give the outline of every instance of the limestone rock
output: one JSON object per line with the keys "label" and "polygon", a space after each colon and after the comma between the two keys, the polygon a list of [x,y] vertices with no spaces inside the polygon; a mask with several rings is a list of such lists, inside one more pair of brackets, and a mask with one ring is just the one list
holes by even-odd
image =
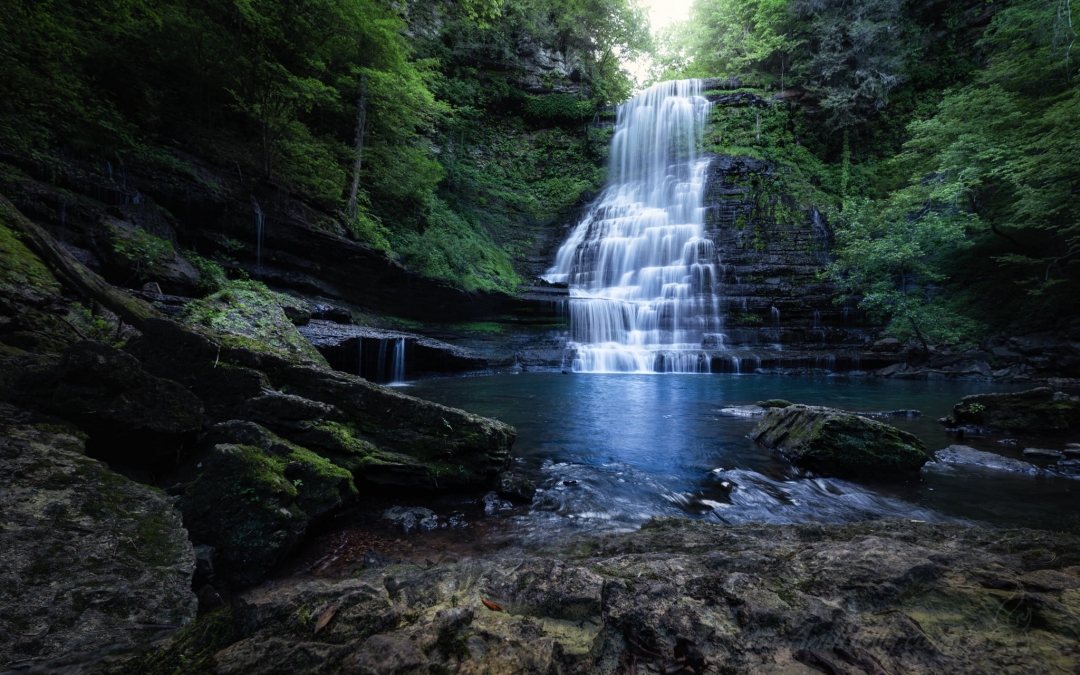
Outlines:
{"label": "limestone rock", "polygon": [[914,436],[891,426],[853,414],[830,408],[795,404],[782,408],[770,408],[749,436],[765,446],[778,450],[794,463],[823,474],[842,475],[862,474],[889,477],[918,470],[930,457],[925,451],[922,442]]}
{"label": "limestone rock", "polygon": [[528,504],[532,502],[536,492],[536,486],[528,479],[514,472],[507,471],[499,475],[498,494],[502,497],[513,502]]}
{"label": "limestone rock", "polygon": [[1019,433],[1063,433],[1080,427],[1080,397],[1069,395],[1044,387],[1016,393],[984,394],[965,397],[954,406],[952,416],[956,423],[961,425],[970,424]]}
{"label": "limestone rock", "polygon": [[116,475],[103,464],[84,455],[84,436],[72,427],[0,404],[0,671],[13,662],[92,651],[115,645],[133,646],[154,635],[153,626],[184,626],[196,617],[196,601],[190,585],[196,560],[179,516],[163,492]]}

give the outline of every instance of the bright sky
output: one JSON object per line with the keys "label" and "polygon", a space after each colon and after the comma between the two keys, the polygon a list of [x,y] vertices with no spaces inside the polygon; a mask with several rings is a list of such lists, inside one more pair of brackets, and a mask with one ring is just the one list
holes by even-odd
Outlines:
{"label": "bright sky", "polygon": [[654,32],[674,22],[684,20],[688,18],[692,0],[641,0],[641,5],[646,8],[649,14],[652,29]]}
{"label": "bright sky", "polygon": [[[651,29],[654,34],[659,30],[675,22],[688,19],[691,5],[693,0],[640,0],[640,4],[646,9],[649,15]],[[639,86],[647,78],[651,60],[646,58],[639,61],[626,63],[626,67],[637,80]]]}

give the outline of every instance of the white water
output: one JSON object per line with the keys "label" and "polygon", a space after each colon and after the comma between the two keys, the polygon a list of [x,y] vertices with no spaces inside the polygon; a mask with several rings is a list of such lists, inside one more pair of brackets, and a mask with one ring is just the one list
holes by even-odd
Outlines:
{"label": "white water", "polygon": [[608,186],[560,249],[555,264],[544,277],[551,283],[568,283],[570,292],[571,348],[577,350],[572,369],[579,372],[709,372],[709,360],[700,347],[706,336],[719,334],[723,327],[717,270],[719,257],[712,241],[705,236],[703,198],[708,159],[700,156],[699,150],[709,106],[696,80],[659,83],[619,108],[611,149]]}

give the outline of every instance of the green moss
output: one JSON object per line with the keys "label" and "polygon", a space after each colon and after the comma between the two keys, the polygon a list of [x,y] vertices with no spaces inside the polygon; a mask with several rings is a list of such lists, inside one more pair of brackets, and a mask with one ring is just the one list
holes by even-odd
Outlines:
{"label": "green moss", "polygon": [[58,295],[60,291],[60,284],[43,262],[20,241],[6,223],[7,215],[5,211],[6,207],[0,203],[0,259],[3,263],[0,267],[0,295],[11,298],[41,299]]}
{"label": "green moss", "polygon": [[298,302],[293,298],[271,291],[259,282],[231,282],[228,287],[201,300],[189,304],[185,310],[184,319],[187,323],[208,328],[231,337],[233,347],[261,352],[269,350],[288,356],[322,364],[326,361],[313,346],[296,331],[284,308],[293,306]]}

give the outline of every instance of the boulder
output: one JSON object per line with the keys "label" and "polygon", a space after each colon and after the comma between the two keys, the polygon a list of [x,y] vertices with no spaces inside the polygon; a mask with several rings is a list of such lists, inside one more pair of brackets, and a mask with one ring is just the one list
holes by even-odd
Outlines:
{"label": "boulder", "polygon": [[1062,459],[1065,455],[1060,451],[1042,448],[1025,448],[1023,451],[1023,456],[1026,457],[1044,459]]}
{"label": "boulder", "polygon": [[772,408],[784,408],[793,405],[792,402],[782,399],[768,399],[770,400],[759,401],[755,404],[759,407],[767,409]]}
{"label": "boulder", "polygon": [[1054,434],[1080,428],[1080,397],[1070,395],[1044,387],[1017,393],[982,394],[964,397],[953,409],[952,418],[957,425],[970,424],[1018,433]]}
{"label": "boulder", "polygon": [[154,635],[158,627],[183,627],[196,617],[196,600],[190,586],[196,559],[177,512],[162,491],[133,482],[109,470],[104,464],[84,455],[85,435],[66,423],[0,404],[0,670],[7,664],[45,657],[53,658],[115,646],[131,647]]}
{"label": "boulder", "polygon": [[514,472],[508,471],[499,475],[498,490],[499,496],[510,501],[523,504],[528,504],[532,502],[537,490],[535,485],[527,478]]}
{"label": "boulder", "polygon": [[1030,463],[979,450],[963,445],[952,445],[935,453],[935,461],[947,464],[975,466],[991,469],[1023,473],[1038,473],[1039,469]]}
{"label": "boulder", "polygon": [[438,528],[438,518],[434,511],[423,507],[408,507],[394,506],[384,512],[382,518],[407,533],[414,530],[423,531],[429,531]]}
{"label": "boulder", "polygon": [[257,583],[300,542],[309,525],[355,497],[357,493],[349,472],[308,450],[290,443],[252,422],[230,421],[215,426],[209,431],[192,461],[198,460],[194,479],[185,489],[180,504],[192,541],[215,548],[215,575],[241,586]]}
{"label": "boulder", "polygon": [[889,477],[916,471],[931,458],[925,451],[922,442],[913,435],[877,421],[832,408],[794,404],[783,408],[770,408],[749,436],[756,441],[779,451],[795,464],[826,475],[868,475],[878,477]]}
{"label": "boulder", "polygon": [[20,404],[73,421],[89,434],[87,449],[91,456],[113,463],[149,470],[154,470],[175,464],[180,454],[202,428],[203,406],[198,398],[178,383],[149,374],[135,357],[101,342],[81,341],[68,348],[52,369],[41,369],[40,359],[24,358],[13,364],[17,373],[11,394]]}

